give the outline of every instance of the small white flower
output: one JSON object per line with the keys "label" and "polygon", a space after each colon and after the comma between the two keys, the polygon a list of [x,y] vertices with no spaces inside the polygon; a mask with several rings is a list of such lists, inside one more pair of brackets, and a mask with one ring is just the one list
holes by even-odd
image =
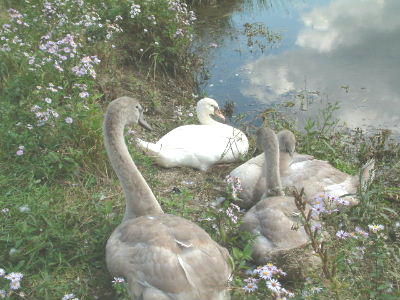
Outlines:
{"label": "small white flower", "polygon": [[131,6],[130,14],[131,18],[135,18],[141,11],[141,6],[137,4],[134,4],[134,2]]}
{"label": "small white flower", "polygon": [[9,212],[9,209],[8,208],[5,208],[1,209],[1,212],[4,213],[4,214]]}
{"label": "small white flower", "polygon": [[26,148],[22,145],[21,144],[18,148],[18,149],[23,150]]}
{"label": "small white flower", "polygon": [[289,298],[294,298],[295,296],[296,295],[292,292],[288,292],[287,295]]}
{"label": "small white flower", "polygon": [[114,277],[114,281],[113,279],[112,283],[116,284],[125,282],[124,278],[120,277]]}
{"label": "small white flower", "polygon": [[340,231],[337,231],[336,236],[341,239],[344,239],[348,237],[349,235],[348,233],[342,230],[338,230]]}
{"label": "small white flower", "polygon": [[64,300],[69,300],[74,298],[75,296],[75,295],[71,293],[69,294],[63,295],[65,296],[61,299]]}
{"label": "small white flower", "polygon": [[6,273],[4,269],[0,268],[0,277],[3,277]]}
{"label": "small white flower", "polygon": [[315,222],[311,227],[311,228],[313,231],[318,230],[320,230],[322,228],[322,224],[319,222]]}
{"label": "small white flower", "polygon": [[79,298],[75,297],[75,295],[71,293],[72,294],[67,294],[61,299],[64,300],[70,300],[68,299],[75,300],[79,300]]}
{"label": "small white flower", "polygon": [[273,272],[271,270],[267,269],[263,269],[259,271],[259,276],[264,279],[267,280],[271,280],[273,276]]}
{"label": "small white flower", "polygon": [[16,152],[17,157],[18,156],[22,156],[24,153],[24,151],[20,149],[17,151]]}
{"label": "small white flower", "polygon": [[66,119],[65,117],[65,122],[69,124],[72,124],[73,123],[73,119],[71,117],[67,117]]}
{"label": "small white flower", "polygon": [[381,224],[375,225],[377,224],[371,224],[373,225],[368,225],[369,230],[373,232],[377,232],[382,230],[384,229],[384,225],[379,225]]}
{"label": "small white flower", "polygon": [[[20,281],[23,277],[24,275],[22,273],[16,272],[12,272],[10,273],[3,278],[5,278],[11,281]],[[12,249],[14,249],[13,247]]]}
{"label": "small white flower", "polygon": [[0,298],[4,299],[5,298],[7,297],[7,292],[5,290],[1,289],[0,290]]}
{"label": "small white flower", "polygon": [[13,255],[19,251],[15,248],[11,248],[9,252],[10,257],[12,255]]}
{"label": "small white flower", "polygon": [[19,280],[15,281],[11,281],[10,284],[10,288],[14,290],[17,290],[21,287],[20,282]]}
{"label": "small white flower", "polygon": [[311,206],[312,214],[313,216],[317,216],[318,215],[321,213],[326,212],[326,210],[323,204],[322,203],[320,204],[316,204]]}
{"label": "small white flower", "polygon": [[245,286],[243,287],[244,291],[249,293],[253,292],[258,289],[258,287],[256,283],[254,282],[250,282]]}
{"label": "small white flower", "polygon": [[188,115],[189,117],[193,117],[193,113],[189,113]]}
{"label": "small white flower", "polygon": [[274,292],[279,293],[279,292],[281,288],[281,284],[275,279],[270,279],[272,280],[267,281],[267,288],[268,288]]}
{"label": "small white flower", "polygon": [[82,98],[87,98],[89,95],[89,93],[85,91],[80,93],[79,92],[79,96]]}
{"label": "small white flower", "polygon": [[337,204],[338,203],[342,205],[348,206],[349,204],[350,206],[350,202],[347,200],[341,198],[337,198],[336,202],[337,200]]}
{"label": "small white flower", "polygon": [[43,100],[47,103],[50,104],[52,103],[52,99],[47,97]]}
{"label": "small white flower", "polygon": [[26,205],[24,206],[19,207],[19,211],[25,213],[25,212],[29,212],[30,210],[30,208]]}
{"label": "small white flower", "polygon": [[322,290],[322,288],[320,287],[313,287],[312,286],[311,291],[313,294],[317,294],[321,292]]}

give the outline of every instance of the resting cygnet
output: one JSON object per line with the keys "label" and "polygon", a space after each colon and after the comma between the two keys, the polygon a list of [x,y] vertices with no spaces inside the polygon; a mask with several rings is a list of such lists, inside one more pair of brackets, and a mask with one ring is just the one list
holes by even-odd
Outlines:
{"label": "resting cygnet", "polygon": [[[366,188],[374,176],[374,159],[368,161],[362,168],[359,175],[352,176],[335,168],[326,161],[314,159],[310,156],[300,155],[298,159],[290,162],[290,149],[294,149],[295,139],[289,133],[285,133],[279,141],[279,145],[284,148],[280,150],[280,154],[283,158],[279,161],[285,166],[280,168],[281,182],[283,188],[289,192],[294,189],[299,190],[304,187],[306,200],[310,201],[319,194],[324,193],[331,195],[333,197],[342,197],[352,205],[357,204],[358,200],[355,196],[358,187]],[[245,172],[231,172],[231,176],[239,177],[243,189],[239,195],[240,200],[236,203],[243,208],[247,208],[256,203],[261,197],[264,191],[265,183],[265,176],[262,171],[254,167]]]}
{"label": "resting cygnet", "polygon": [[[265,156],[263,152],[261,154],[251,159],[234,169],[230,174],[231,177],[239,178],[242,189],[238,195],[240,200],[236,203],[243,208],[248,208],[255,204],[261,197],[264,192],[265,186],[265,166],[264,168]],[[291,164],[314,159],[312,155],[300,154],[295,152],[295,144],[296,142],[294,134],[288,130],[283,130],[278,133],[279,147],[279,168],[281,176],[284,176],[288,171]]]}
{"label": "resting cygnet", "polygon": [[297,248],[304,245],[309,241],[303,227],[296,230],[291,229],[297,224],[293,213],[298,212],[293,197],[284,196],[281,184],[279,170],[279,148],[278,139],[275,133],[270,128],[260,128],[257,133],[257,144],[264,150],[266,182],[262,199],[247,212],[244,217],[241,229],[245,230],[257,235],[253,248],[253,258],[260,264],[265,264],[277,255],[281,255],[289,250]]}

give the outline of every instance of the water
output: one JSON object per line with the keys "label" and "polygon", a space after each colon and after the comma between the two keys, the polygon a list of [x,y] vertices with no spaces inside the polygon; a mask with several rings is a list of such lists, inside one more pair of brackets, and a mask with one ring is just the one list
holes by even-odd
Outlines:
{"label": "water", "polygon": [[[222,104],[232,100],[236,105],[236,113],[251,113],[255,109],[265,109],[280,103],[286,103],[290,108],[285,112],[302,127],[307,118],[313,118],[326,103],[339,101],[341,107],[336,116],[351,128],[358,127],[368,130],[380,128],[391,129],[395,135],[400,135],[400,19],[398,15],[400,8],[400,0],[309,0],[287,1],[281,0],[261,2],[256,0],[244,2],[227,1],[217,6],[210,6],[199,11],[199,19],[204,22],[197,40],[200,45],[208,47],[206,55],[206,65],[209,75],[201,85],[202,91]],[[256,45],[249,49],[244,31],[244,23],[262,22],[273,32],[279,33],[283,39],[279,42],[268,46],[263,53]]]}

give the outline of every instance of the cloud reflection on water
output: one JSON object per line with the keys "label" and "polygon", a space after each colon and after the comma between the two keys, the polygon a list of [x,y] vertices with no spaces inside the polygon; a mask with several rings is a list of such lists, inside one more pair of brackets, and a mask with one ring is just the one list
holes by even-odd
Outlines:
{"label": "cloud reflection on water", "polygon": [[[399,132],[400,114],[400,19],[398,15],[400,8],[400,0],[369,0],[359,1],[337,0],[325,6],[319,6],[302,15],[304,27],[298,34],[295,48],[276,55],[266,55],[250,63],[246,67],[251,71],[246,86],[242,86],[241,91],[246,97],[254,97],[263,102],[280,102],[291,93],[305,88],[320,91],[329,96],[329,101],[341,101],[340,118],[352,127],[385,127]],[[315,114],[319,107],[311,107],[308,115]],[[348,92],[341,88],[344,84],[349,86]]]}

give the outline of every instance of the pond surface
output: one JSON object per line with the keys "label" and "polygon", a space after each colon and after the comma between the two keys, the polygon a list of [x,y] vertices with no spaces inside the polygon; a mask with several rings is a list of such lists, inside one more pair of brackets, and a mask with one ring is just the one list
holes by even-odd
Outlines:
{"label": "pond surface", "polygon": [[[203,93],[214,98],[222,105],[228,101],[233,101],[236,105],[235,113],[251,113],[256,109],[261,110],[282,103],[292,107],[285,112],[302,127],[306,119],[315,116],[321,108],[326,107],[327,102],[340,102],[340,109],[336,115],[350,127],[359,127],[367,130],[383,128],[392,130],[395,135],[400,134],[400,21],[400,0],[300,0],[296,1],[280,0],[272,1],[248,0],[244,2],[236,1],[226,1],[214,6],[205,7],[199,11],[200,31],[197,37],[197,42],[208,49],[206,53],[206,68],[208,75],[202,82],[201,88]],[[249,47],[244,28],[245,23],[253,24],[253,28],[257,28],[255,23],[263,24],[273,33],[279,34],[283,38],[279,41],[274,40],[270,43],[262,36],[252,36],[253,47]],[[266,46],[263,52],[260,45]]]}

